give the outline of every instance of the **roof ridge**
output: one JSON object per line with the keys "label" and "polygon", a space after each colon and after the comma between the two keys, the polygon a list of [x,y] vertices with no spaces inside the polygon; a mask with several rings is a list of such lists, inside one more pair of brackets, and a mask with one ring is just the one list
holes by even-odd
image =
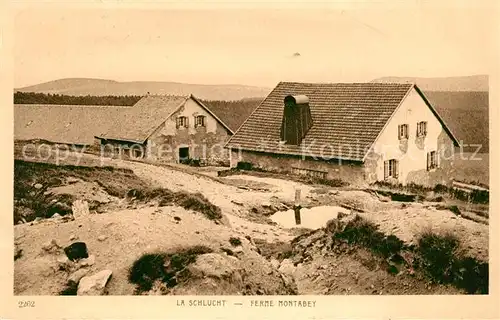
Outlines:
{"label": "roof ridge", "polygon": [[366,85],[395,85],[393,84],[402,85],[414,85],[417,83],[413,82],[360,82],[307,82],[285,81],[280,81],[278,85],[282,84],[313,85]]}

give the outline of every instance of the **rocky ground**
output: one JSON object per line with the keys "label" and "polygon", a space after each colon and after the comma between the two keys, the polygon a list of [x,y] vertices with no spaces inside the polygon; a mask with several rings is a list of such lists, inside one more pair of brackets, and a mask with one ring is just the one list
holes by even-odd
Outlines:
{"label": "rocky ground", "polygon": [[[376,224],[383,233],[395,235],[410,245],[422,232],[432,230],[450,230],[459,236],[467,254],[483,261],[488,261],[488,221],[473,221],[446,209],[446,202],[400,202],[391,200],[367,190],[357,190],[311,185],[283,179],[237,175],[220,178],[208,170],[202,173],[190,172],[197,168],[178,168],[119,160],[106,160],[105,165],[120,168],[131,169],[136,178],[147,184],[177,192],[199,193],[220,209],[223,218],[218,221],[208,219],[194,209],[187,209],[179,205],[162,205],[156,201],[135,201],[129,197],[117,196],[92,179],[71,176],[44,191],[51,196],[71,194],[75,199],[84,200],[92,204],[89,214],[56,216],[14,225],[15,256],[14,291],[16,295],[101,294],[118,295],[141,294],[419,294],[461,293],[457,288],[433,284],[406,271],[393,275],[373,263],[372,253],[362,248],[339,252],[329,249],[323,228],[296,239],[310,230],[281,225],[272,219],[272,213],[292,209],[296,188],[301,189],[302,205],[308,209],[324,205],[326,215],[330,214],[329,206],[341,207],[351,214],[357,214]],[[131,266],[144,254],[159,252],[170,255],[197,246],[206,246],[206,250],[175,271],[176,285],[167,286],[157,279],[149,290],[137,292],[137,284],[130,281]],[[88,257],[69,261],[65,249],[76,242],[85,242]],[[84,164],[96,164],[102,160],[90,155],[85,155]],[[169,266],[174,262],[163,257],[162,263]],[[70,157],[63,164],[71,164],[76,159]],[[311,214],[302,219],[313,219],[320,217]],[[337,214],[331,211],[332,219]]]}

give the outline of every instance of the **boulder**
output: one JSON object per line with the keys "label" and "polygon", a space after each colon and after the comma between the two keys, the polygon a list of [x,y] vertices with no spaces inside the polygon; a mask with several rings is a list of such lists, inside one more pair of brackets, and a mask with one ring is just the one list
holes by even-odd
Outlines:
{"label": "boulder", "polygon": [[278,269],[280,265],[280,262],[277,260],[273,258],[270,261],[271,265],[276,269]]}
{"label": "boulder", "polygon": [[43,185],[39,183],[35,184],[34,187],[35,189],[39,189],[43,188]]}
{"label": "boulder", "polygon": [[42,249],[46,252],[51,253],[57,253],[62,248],[55,239],[51,239],[53,240],[46,242],[42,245]]}
{"label": "boulder", "polygon": [[105,241],[107,238],[107,236],[105,235],[101,235],[96,238],[100,241]]}
{"label": "boulder", "polygon": [[81,279],[85,276],[86,276],[89,270],[87,269],[82,268],[74,272],[69,276],[68,280],[68,284],[72,286],[77,286]]}
{"label": "boulder", "polygon": [[90,214],[88,202],[83,200],[77,200],[73,202],[72,208],[72,212],[75,219],[81,219],[81,218],[89,216]]}
{"label": "boulder", "polygon": [[293,275],[293,274],[295,271],[295,267],[291,259],[284,259],[281,263],[279,268],[278,270],[283,273],[287,275]]}
{"label": "boulder", "polygon": [[208,277],[220,279],[228,279],[230,278],[237,281],[240,280],[241,282],[241,276],[240,271],[242,271],[241,265],[238,259],[215,253],[209,253],[198,256],[195,262],[188,266],[188,268],[192,275],[199,277],[199,278]]}
{"label": "boulder", "polygon": [[95,256],[93,255],[91,255],[87,258],[82,259],[79,261],[79,265],[82,267],[88,266],[92,266],[95,262]]}
{"label": "boulder", "polygon": [[75,242],[63,249],[69,259],[72,261],[79,260],[79,259],[88,258],[88,253],[86,244],[83,242]]}
{"label": "boulder", "polygon": [[68,259],[68,257],[64,255],[59,255],[56,260],[57,266],[57,270],[70,270],[72,266],[72,262]]}
{"label": "boulder", "polygon": [[103,295],[105,292],[105,287],[112,275],[112,270],[103,270],[91,276],[86,276],[80,279],[78,286],[77,295]]}

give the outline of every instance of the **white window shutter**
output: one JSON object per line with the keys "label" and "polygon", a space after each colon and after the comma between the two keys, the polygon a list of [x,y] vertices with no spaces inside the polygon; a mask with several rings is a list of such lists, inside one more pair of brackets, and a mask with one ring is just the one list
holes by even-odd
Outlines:
{"label": "white window shutter", "polygon": [[389,163],[388,161],[384,161],[384,179],[387,179],[389,174]]}

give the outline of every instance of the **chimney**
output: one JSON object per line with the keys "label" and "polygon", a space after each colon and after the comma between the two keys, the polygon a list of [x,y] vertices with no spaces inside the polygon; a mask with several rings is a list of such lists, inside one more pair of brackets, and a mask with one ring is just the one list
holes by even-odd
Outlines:
{"label": "chimney", "polygon": [[305,95],[290,96],[290,95],[285,97],[284,102],[284,108],[281,131],[281,140],[288,144],[299,145],[313,124],[309,104],[309,98]]}

